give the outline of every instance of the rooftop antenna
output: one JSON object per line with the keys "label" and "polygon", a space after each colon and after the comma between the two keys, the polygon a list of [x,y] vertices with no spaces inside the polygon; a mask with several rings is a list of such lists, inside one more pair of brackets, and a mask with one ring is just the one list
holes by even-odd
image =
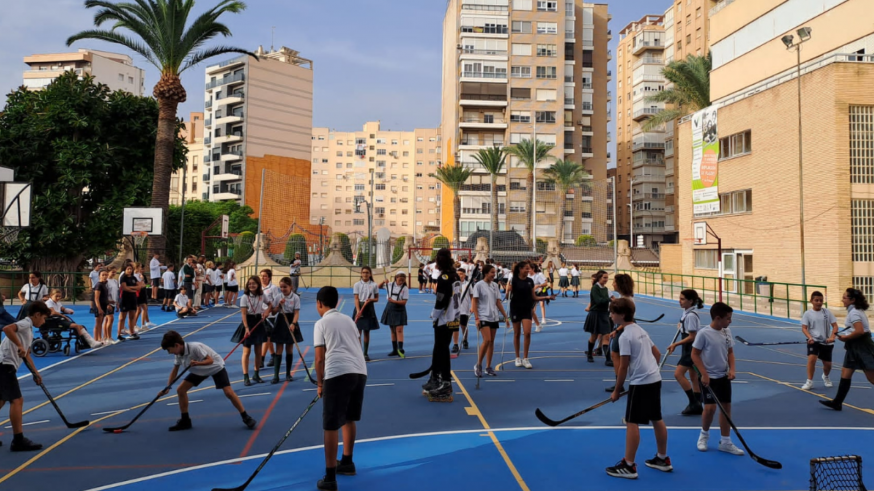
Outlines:
{"label": "rooftop antenna", "polygon": [[274,44],[275,32],[276,26],[272,26],[271,29],[271,52],[275,51],[274,48]]}

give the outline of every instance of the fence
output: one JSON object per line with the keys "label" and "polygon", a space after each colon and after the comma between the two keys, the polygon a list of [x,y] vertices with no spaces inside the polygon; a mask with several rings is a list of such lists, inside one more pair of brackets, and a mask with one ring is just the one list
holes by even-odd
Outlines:
{"label": "fence", "polygon": [[635,282],[635,293],[675,300],[683,289],[695,289],[706,304],[711,304],[720,300],[720,289],[722,293],[721,301],[739,310],[785,318],[800,319],[808,307],[808,294],[815,290],[821,291],[827,301],[828,295],[826,286],[733,279],[666,273],[639,271],[621,271],[631,275]]}
{"label": "fence", "polygon": [[[83,272],[42,272],[42,278],[49,290],[57,289],[61,290],[66,301],[73,304],[84,302],[89,303],[87,296],[91,292],[89,275],[89,271]],[[12,305],[14,300],[18,300],[18,294],[20,290],[28,281],[29,272],[23,271],[0,271],[0,291],[6,298],[4,304]]]}

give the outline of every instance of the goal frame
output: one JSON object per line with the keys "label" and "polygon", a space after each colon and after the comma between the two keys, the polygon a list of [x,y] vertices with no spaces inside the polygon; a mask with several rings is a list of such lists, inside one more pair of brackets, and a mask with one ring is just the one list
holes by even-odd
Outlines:
{"label": "goal frame", "polygon": [[[449,249],[455,259],[457,259],[463,255],[462,253],[466,251],[468,259],[473,260],[475,250],[471,248],[438,247],[410,247],[408,254],[407,276],[411,279],[412,261],[416,251],[429,251],[429,257],[431,251],[443,249],[444,248]],[[419,257],[415,256],[420,262]]]}

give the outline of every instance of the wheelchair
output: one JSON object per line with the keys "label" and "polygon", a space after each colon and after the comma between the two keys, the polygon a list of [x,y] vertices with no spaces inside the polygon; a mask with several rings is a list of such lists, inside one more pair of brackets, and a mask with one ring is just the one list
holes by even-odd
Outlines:
{"label": "wheelchair", "polygon": [[65,319],[59,316],[52,316],[47,319],[42,327],[33,329],[38,330],[39,338],[35,332],[34,340],[31,346],[31,352],[38,357],[43,357],[48,353],[54,353],[63,350],[64,356],[69,356],[72,350],[77,354],[86,347],[80,340],[77,332],[75,328],[71,327],[72,322]]}

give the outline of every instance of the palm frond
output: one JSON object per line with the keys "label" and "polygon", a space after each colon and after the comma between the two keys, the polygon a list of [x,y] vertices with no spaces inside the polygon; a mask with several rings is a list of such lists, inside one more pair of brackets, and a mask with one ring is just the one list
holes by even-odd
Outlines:
{"label": "palm frond", "polygon": [[225,46],[219,46],[192,53],[183,66],[178,72],[181,73],[190,68],[208,59],[222,54],[235,53],[246,54],[257,59],[255,54],[240,48]]}
{"label": "palm frond", "polygon": [[479,150],[477,153],[473,155],[473,159],[477,162],[488,172],[493,176],[499,174],[505,165],[507,152],[505,148],[495,146]]}
{"label": "palm frond", "polygon": [[472,173],[472,170],[459,165],[445,165],[438,168],[436,172],[429,174],[429,177],[435,178],[451,189],[454,194],[457,195],[462,185],[468,180]]}
{"label": "palm frond", "polygon": [[536,164],[546,158],[554,146],[543,142],[539,140],[533,142],[529,139],[523,139],[518,143],[506,149],[508,153],[518,158],[523,165],[529,172],[533,172]]}
{"label": "palm frond", "polygon": [[651,131],[661,126],[669,123],[678,118],[685,116],[689,112],[681,108],[672,108],[670,109],[663,109],[651,117],[641,126],[641,130],[645,132]]}
{"label": "palm frond", "polygon": [[591,176],[581,164],[570,160],[557,159],[543,174],[545,178],[546,182],[553,184],[565,194],[567,190],[573,187],[585,183],[583,182]]}
{"label": "palm frond", "polygon": [[709,77],[712,64],[711,53],[704,56],[689,55],[685,60],[675,60],[669,63],[661,72],[667,81],[673,84],[672,88],[664,90],[646,98],[646,102],[670,104],[674,107],[661,110],[640,127],[645,131],[649,131],[680,117],[707,107],[711,104],[710,97],[710,82]]}
{"label": "palm frond", "polygon": [[149,47],[129,37],[111,31],[99,30],[88,30],[76,34],[67,39],[68,46],[81,39],[94,39],[122,45],[142,56],[150,63],[155,66],[160,70],[162,67],[154,57],[152,52]]}

